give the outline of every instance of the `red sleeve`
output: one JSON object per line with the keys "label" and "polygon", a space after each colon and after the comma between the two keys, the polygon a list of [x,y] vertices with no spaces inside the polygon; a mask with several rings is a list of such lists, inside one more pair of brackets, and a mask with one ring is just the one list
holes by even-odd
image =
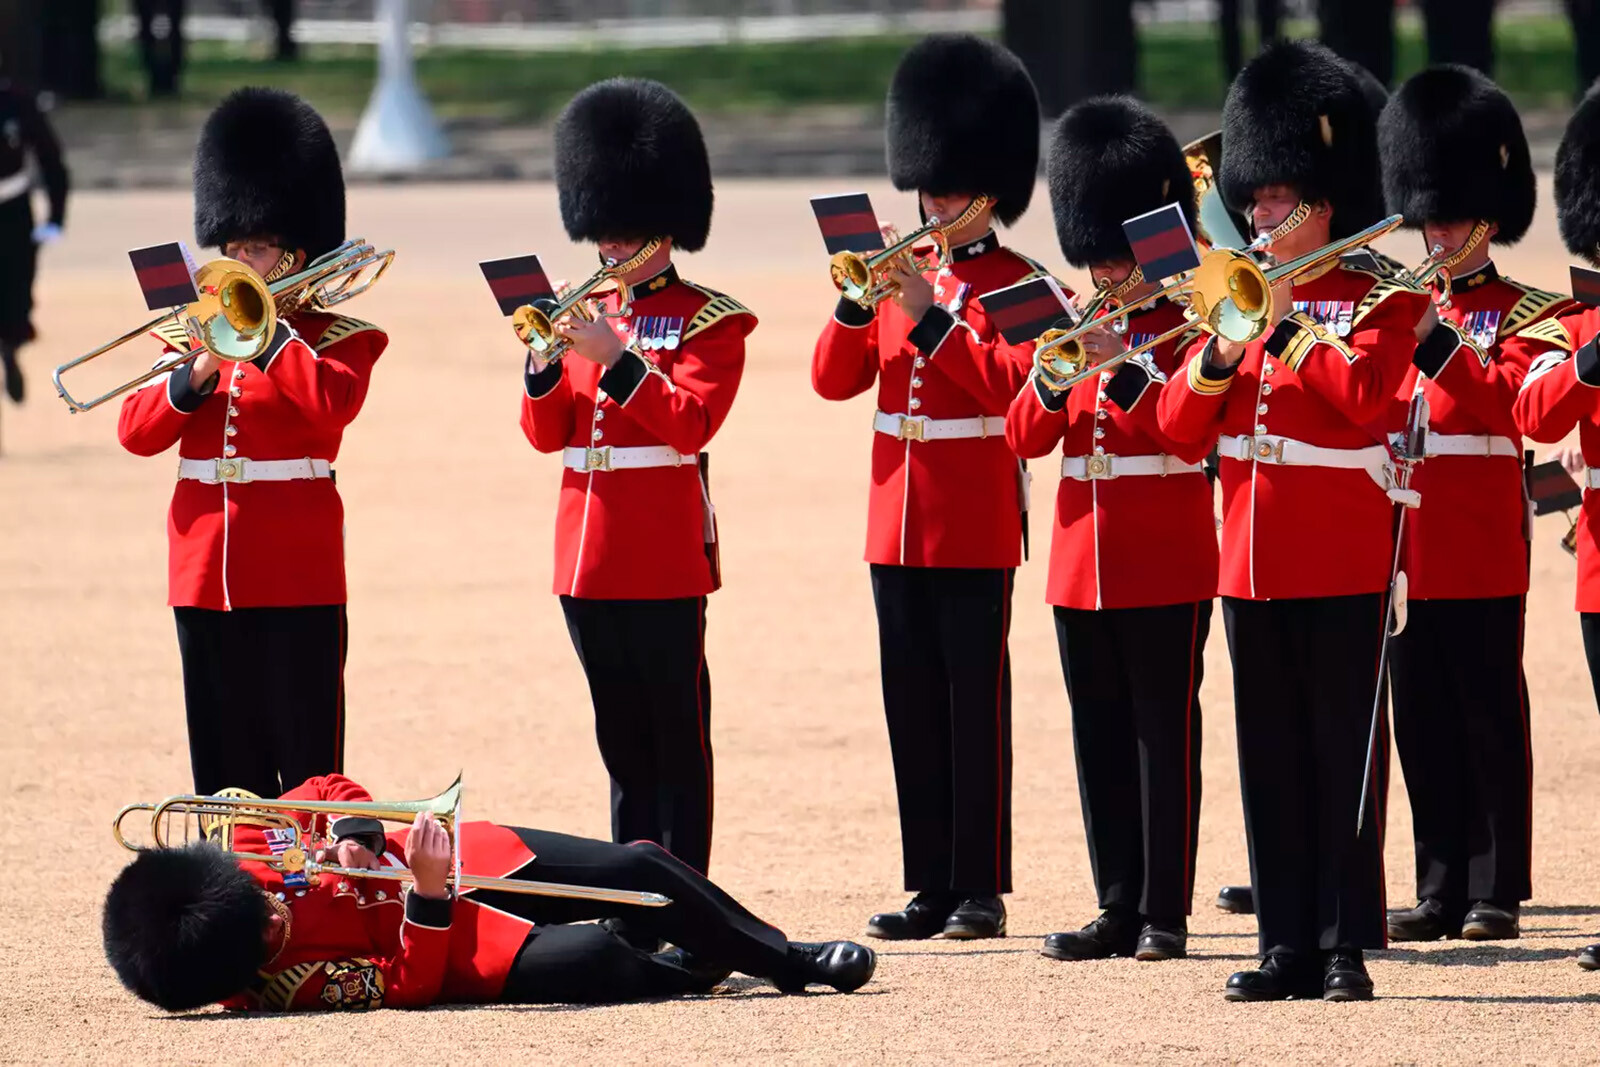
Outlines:
{"label": "red sleeve", "polygon": [[1515,350],[1520,357],[1532,357],[1531,365],[1513,408],[1515,424],[1527,437],[1542,443],[1555,443],[1571,433],[1581,420],[1594,416],[1600,408],[1600,361],[1596,352],[1597,340],[1592,339],[1572,354],[1550,342],[1515,336],[1502,347]]}
{"label": "red sleeve", "polygon": [[745,358],[745,337],[757,323],[752,315],[738,314],[727,317],[684,342],[681,351],[667,373],[634,352],[628,350],[600,377],[599,386],[645,429],[682,453],[696,453],[706,446],[728,415],[740,384]]}
{"label": "red sleeve", "polygon": [[1066,406],[1067,393],[1054,393],[1040,383],[1037,376],[1032,376],[1011,402],[1006,415],[1006,437],[1008,445],[1018,456],[1025,459],[1038,458],[1050,455],[1063,438],[1069,422]]}
{"label": "red sleeve", "polygon": [[551,363],[537,373],[531,372],[531,357],[524,372],[524,393],[521,409],[521,427],[530,444],[539,452],[552,453],[561,451],[573,438],[575,431],[575,411],[573,394],[561,360]]}
{"label": "red sleeve", "polygon": [[[1525,355],[1518,349],[1507,350],[1503,344],[1486,351],[1463,337],[1459,339],[1440,371],[1428,374],[1441,388],[1487,426],[1492,433],[1515,437],[1518,433],[1512,411],[1517,396],[1526,378],[1528,367]],[[1418,348],[1418,359],[1423,356],[1425,345]]]}
{"label": "red sleeve", "polygon": [[935,303],[923,316],[909,336],[909,340],[929,358],[936,358],[941,371],[986,410],[1006,410],[1018,394],[1031,371],[1034,342],[1012,346],[998,336],[980,303],[975,300],[967,303],[964,318]]}
{"label": "red sleeve", "polygon": [[[1425,308],[1426,294],[1407,290],[1392,291],[1359,320],[1347,342],[1301,313],[1292,314],[1279,323],[1267,340],[1267,349],[1298,375],[1309,391],[1322,397],[1354,423],[1365,424],[1380,422],[1396,395],[1417,350],[1414,329]],[[1451,330],[1448,336],[1459,339]]]}
{"label": "red sleeve", "polygon": [[[189,368],[186,364],[124,396],[119,412],[118,435],[123,448],[136,455],[154,456],[173,446],[181,437],[187,419],[211,394],[220,376],[214,375],[201,392],[189,387]],[[178,353],[169,346],[164,346],[163,362]]]}
{"label": "red sleeve", "polygon": [[876,380],[879,368],[877,315],[841,297],[834,314],[820,336],[814,350],[812,365],[812,382],[815,392],[825,400],[846,400],[867,391]]}
{"label": "red sleeve", "polygon": [[1237,366],[1223,370],[1211,367],[1208,362],[1212,347],[1211,339],[1196,343],[1178,373],[1160,393],[1156,404],[1157,423],[1164,437],[1183,450],[1174,454],[1190,455],[1203,444],[1203,454],[1211,448],[1222,429],[1229,391],[1233,383]]}
{"label": "red sleeve", "polygon": [[388,338],[382,331],[368,328],[342,337],[318,351],[296,335],[283,345],[267,364],[265,371],[277,387],[311,419],[341,426],[349,424],[358,414],[365,399],[373,366],[386,347]]}
{"label": "red sleeve", "polygon": [[292,799],[369,802],[373,799],[367,789],[342,774],[331,774],[312,778],[284,794],[282,799]]}
{"label": "red sleeve", "polygon": [[433,1005],[438,1000],[448,961],[453,900],[431,900],[406,892],[405,918],[400,929],[400,951],[388,958],[359,957],[317,964],[295,992],[290,1010],[372,1010],[380,1008],[420,1008]]}

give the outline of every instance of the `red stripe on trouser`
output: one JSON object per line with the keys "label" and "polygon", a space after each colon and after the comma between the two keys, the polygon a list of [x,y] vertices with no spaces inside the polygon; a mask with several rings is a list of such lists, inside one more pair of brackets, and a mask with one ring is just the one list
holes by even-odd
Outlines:
{"label": "red stripe on trouser", "polygon": [[1528,889],[1531,894],[1532,874],[1532,763],[1531,740],[1531,715],[1527,697],[1526,679],[1522,669],[1525,635],[1526,594],[1519,599],[1519,619],[1517,655],[1519,682],[1519,700],[1524,743],[1526,795],[1525,816],[1525,840],[1527,844],[1526,853],[1528,860]]}
{"label": "red stripe on trouser", "polygon": [[702,681],[705,671],[705,615],[706,601],[702,596],[698,608],[699,654],[694,680],[697,703],[697,720],[706,784],[706,870],[700,873],[708,873],[714,814],[714,788],[712,780],[712,768],[705,719],[705,688]]}
{"label": "red stripe on trouser", "polygon": [[[1373,761],[1372,784],[1376,823],[1378,875],[1377,883],[1380,895],[1380,910],[1387,915],[1387,895],[1384,850],[1386,819],[1387,770],[1389,761],[1389,724],[1387,715],[1380,713]],[[1388,640],[1387,624],[1390,598],[1393,594],[1391,585],[1390,592],[1379,597],[1380,631],[1380,644],[1378,652],[1378,661],[1375,665],[1376,687],[1373,701],[1381,707],[1382,690],[1387,683],[1382,666],[1384,648]],[[1384,947],[1388,946],[1387,925],[1386,920],[1382,925]]]}
{"label": "red stripe on trouser", "polygon": [[343,674],[347,644],[346,628],[347,624],[347,608],[340,611],[337,630],[339,646],[336,706],[334,768],[336,773],[343,773],[343,765],[345,713],[345,691]]}
{"label": "red stripe on trouser", "polygon": [[997,895],[1005,882],[1003,877],[1004,859],[1004,833],[1006,789],[1005,766],[1004,692],[1007,663],[1007,640],[1011,599],[1007,576],[1003,571],[1000,576],[1003,601],[1001,619],[999,668],[997,674],[996,699],[996,747],[997,765],[996,853],[995,884]]}

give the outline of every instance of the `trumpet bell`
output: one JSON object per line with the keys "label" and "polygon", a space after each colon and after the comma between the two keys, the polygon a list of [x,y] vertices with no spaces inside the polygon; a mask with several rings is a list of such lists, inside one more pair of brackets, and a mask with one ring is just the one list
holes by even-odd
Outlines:
{"label": "trumpet bell", "polygon": [[832,280],[843,295],[853,301],[860,301],[867,297],[873,286],[873,271],[864,256],[850,251],[841,251],[831,257],[829,267]]}
{"label": "trumpet bell", "polygon": [[555,305],[555,301],[542,299],[517,308],[512,317],[513,329],[520,340],[531,350],[543,355],[555,347],[557,339],[549,312]]}
{"label": "trumpet bell", "polygon": [[247,362],[259,356],[271,341],[277,317],[272,293],[263,279],[244,263],[220,257],[207,263],[199,271],[195,281],[201,298],[184,315],[196,326],[204,347],[220,360],[237,363]]}

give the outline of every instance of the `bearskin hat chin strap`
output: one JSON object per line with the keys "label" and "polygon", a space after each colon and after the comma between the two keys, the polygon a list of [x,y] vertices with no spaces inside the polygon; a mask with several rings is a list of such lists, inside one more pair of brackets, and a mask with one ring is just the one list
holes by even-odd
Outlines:
{"label": "bearskin hat chin strap", "polygon": [[1247,252],[1269,249],[1273,245],[1295,230],[1309,218],[1311,213],[1311,205],[1302,200],[1288,216],[1268,233],[1259,235],[1245,251]]}
{"label": "bearskin hat chin strap", "polygon": [[664,238],[654,237],[644,243],[632,257],[622,262],[606,258],[603,253],[599,253],[600,262],[611,275],[619,277],[635,271],[651,258],[662,246]]}
{"label": "bearskin hat chin strap", "polygon": [[[1483,220],[1478,220],[1467,238],[1457,251],[1443,258],[1439,264],[1443,269],[1452,271],[1473,254],[1487,237],[1489,232],[1489,223]],[[1436,246],[1430,250],[1430,255],[1440,255],[1443,251],[1442,247]]]}

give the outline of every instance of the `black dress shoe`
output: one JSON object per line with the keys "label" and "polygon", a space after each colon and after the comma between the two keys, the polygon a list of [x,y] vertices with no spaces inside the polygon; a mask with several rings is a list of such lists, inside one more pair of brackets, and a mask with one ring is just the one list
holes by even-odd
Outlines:
{"label": "black dress shoe", "polygon": [[1315,972],[1297,957],[1281,953],[1269,953],[1259,968],[1234,973],[1226,981],[1224,996],[1227,1001],[1241,1002],[1277,1001],[1293,997],[1300,998],[1321,995],[1323,991],[1321,983],[1317,982]]}
{"label": "black dress shoe", "polygon": [[1361,1001],[1373,999],[1373,984],[1365,969],[1362,952],[1358,949],[1335,949],[1328,953],[1324,968],[1323,999],[1327,1001]]}
{"label": "black dress shoe", "polygon": [[1131,912],[1107,910],[1078,931],[1054,933],[1046,937],[1041,954],[1054,959],[1072,961],[1091,960],[1133,955],[1140,938],[1140,923],[1137,915]]}
{"label": "black dress shoe", "polygon": [[1157,961],[1186,958],[1186,921],[1152,920],[1144,923],[1133,957],[1140,961]]}
{"label": "black dress shoe", "polygon": [[958,901],[947,895],[925,891],[917,893],[902,911],[875,914],[868,920],[867,936],[890,940],[909,940],[928,939],[942,932]]}
{"label": "black dress shoe", "polygon": [[1577,958],[1577,962],[1580,968],[1591,971],[1600,970],[1600,944],[1596,944],[1587,947],[1580,951]]}
{"label": "black dress shoe", "polygon": [[1520,939],[1519,910],[1517,906],[1506,908],[1487,902],[1478,902],[1468,911],[1462,924],[1460,936],[1464,939],[1478,941]]}
{"label": "black dress shoe", "polygon": [[942,931],[945,938],[955,940],[967,940],[997,938],[1006,936],[1006,910],[1003,900],[997,896],[964,899],[951,913],[945,923]]}
{"label": "black dress shoe", "polygon": [[659,938],[628,924],[624,919],[613,917],[602,920],[599,924],[615,936],[621,939],[634,949],[649,954],[655,954],[663,947]]}
{"label": "black dress shoe", "polygon": [[1430,941],[1461,936],[1461,922],[1455,918],[1442,902],[1434,898],[1424,898],[1413,908],[1389,912],[1387,919],[1388,937],[1390,941]]}
{"label": "black dress shoe", "polygon": [[683,971],[686,977],[684,991],[691,993],[708,993],[731,975],[731,968],[704,961],[679,946],[672,946],[667,949],[653,955],[656,960]]}
{"label": "black dress shoe", "polygon": [[1216,907],[1226,912],[1241,914],[1254,914],[1255,909],[1252,885],[1243,886],[1224,886],[1219,891],[1216,902]]}
{"label": "black dress shoe", "polygon": [[772,977],[773,984],[784,993],[802,993],[808,984],[826,984],[841,992],[852,992],[866,983],[874,974],[876,962],[875,953],[868,947],[849,941],[835,941],[823,943],[790,942],[788,952],[788,966],[784,973]]}

